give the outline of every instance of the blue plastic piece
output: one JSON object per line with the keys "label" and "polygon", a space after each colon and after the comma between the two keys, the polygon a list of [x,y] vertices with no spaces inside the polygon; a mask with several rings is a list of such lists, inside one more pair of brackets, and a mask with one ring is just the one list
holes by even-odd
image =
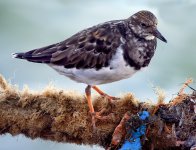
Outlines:
{"label": "blue plastic piece", "polygon": [[[141,141],[140,137],[144,135],[145,135],[146,131],[146,126],[147,125],[143,124],[138,128],[137,127],[136,131],[130,130],[132,131],[127,131],[130,132],[131,137],[125,141],[121,148],[119,149],[122,150],[141,150],[142,148]],[[139,113],[139,115],[140,119],[144,121],[145,120],[149,117],[149,112],[147,111],[143,111]]]}
{"label": "blue plastic piece", "polygon": [[141,120],[146,120],[149,116],[149,112],[147,111],[143,111],[140,113],[139,114]]}

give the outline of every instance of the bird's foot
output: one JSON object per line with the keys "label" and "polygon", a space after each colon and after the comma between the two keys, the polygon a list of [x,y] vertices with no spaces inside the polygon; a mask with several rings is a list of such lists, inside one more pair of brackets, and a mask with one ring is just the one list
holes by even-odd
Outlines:
{"label": "bird's foot", "polygon": [[111,113],[107,115],[103,115],[103,113],[105,113],[107,111],[104,107],[101,111],[97,112],[95,112],[91,113],[92,119],[92,121],[93,131],[97,131],[96,124],[97,121],[107,121],[114,120],[114,116],[115,118],[114,113]]}
{"label": "bird's foot", "polygon": [[121,98],[111,96],[106,94],[101,95],[106,98],[107,98],[110,103],[114,103],[115,101],[120,99]]}
{"label": "bird's foot", "polygon": [[104,121],[113,120],[114,116],[114,113],[110,113],[107,115],[102,115],[107,111],[104,107],[104,109],[100,110],[102,111],[91,113],[92,117],[94,117],[96,119],[95,122],[98,120]]}
{"label": "bird's foot", "polygon": [[118,100],[121,98],[111,96],[106,94],[103,94],[105,95],[101,95],[108,100],[108,106],[112,109],[114,106],[115,108],[115,104],[117,101]]}
{"label": "bird's foot", "polygon": [[92,86],[93,89],[98,92],[101,96],[106,97],[109,101],[110,102],[112,103],[114,100],[118,100],[121,98],[114,97],[107,94],[100,89],[96,86]]}
{"label": "bird's foot", "polygon": [[100,115],[98,111],[95,116],[96,119],[98,120],[105,121],[110,120],[114,118],[114,114],[112,113],[111,113],[107,115],[103,115],[105,116]]}

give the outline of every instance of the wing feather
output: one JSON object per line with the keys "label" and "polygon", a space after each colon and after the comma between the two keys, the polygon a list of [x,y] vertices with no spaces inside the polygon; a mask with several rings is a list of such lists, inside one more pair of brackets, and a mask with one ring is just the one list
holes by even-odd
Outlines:
{"label": "wing feather", "polygon": [[46,63],[53,64],[61,66],[63,66],[66,68],[74,68],[72,67],[81,68],[90,68],[97,67],[95,68],[99,69],[102,67],[106,67],[109,63],[109,61],[114,54],[121,43],[121,34],[116,25],[111,25],[111,21],[110,23],[105,23],[101,25],[95,26],[88,29],[84,30],[61,42],[38,49],[33,50],[25,53],[21,53],[22,57],[20,58],[25,59],[29,61],[41,63]]}

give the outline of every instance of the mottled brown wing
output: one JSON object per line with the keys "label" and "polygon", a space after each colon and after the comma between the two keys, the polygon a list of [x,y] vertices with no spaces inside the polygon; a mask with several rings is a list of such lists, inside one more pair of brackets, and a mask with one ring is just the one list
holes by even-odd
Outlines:
{"label": "mottled brown wing", "polygon": [[109,61],[114,54],[121,43],[120,42],[120,38],[121,36],[119,31],[118,28],[108,23],[104,23],[106,24],[96,26],[80,32],[74,35],[66,40],[59,43],[38,49],[33,50],[23,54],[21,58],[26,59],[33,62],[44,63],[54,64],[56,65],[63,66],[66,68],[74,68],[72,67],[81,68],[93,68],[100,69],[101,67],[105,67],[109,65]]}

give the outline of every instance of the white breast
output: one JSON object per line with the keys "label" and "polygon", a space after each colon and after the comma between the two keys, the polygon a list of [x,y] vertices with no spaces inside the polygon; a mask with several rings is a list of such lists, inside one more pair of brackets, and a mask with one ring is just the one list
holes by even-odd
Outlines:
{"label": "white breast", "polygon": [[117,81],[131,77],[136,71],[134,68],[127,65],[125,61],[124,61],[122,48],[120,47],[119,47],[116,53],[112,58],[109,64],[111,64],[107,67],[104,67],[98,70],[92,68],[90,69],[77,69],[75,68],[67,69],[62,66],[58,66],[50,64],[49,66],[53,68],[58,72],[63,75],[68,77],[73,80],[78,82],[85,83],[89,85],[96,85],[108,83]]}

